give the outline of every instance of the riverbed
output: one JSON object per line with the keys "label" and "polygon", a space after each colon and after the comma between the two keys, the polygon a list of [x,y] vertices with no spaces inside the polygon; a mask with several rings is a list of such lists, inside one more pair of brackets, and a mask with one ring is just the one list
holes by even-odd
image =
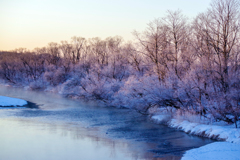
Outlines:
{"label": "riverbed", "polygon": [[98,106],[97,104],[88,104],[75,100],[64,98],[60,95],[53,93],[37,91],[29,91],[19,88],[0,86],[0,95],[23,99],[37,104],[38,108],[16,108],[0,109],[0,159],[15,160],[65,160],[69,159],[74,160],[76,159],[93,160],[97,159],[102,160],[129,160],[148,160],[152,159],[161,160],[177,160],[181,158],[185,151],[205,145],[213,142],[212,140],[190,135],[175,129],[162,125],[158,125],[149,120],[147,116],[138,113],[129,109],[120,109],[109,107]]}

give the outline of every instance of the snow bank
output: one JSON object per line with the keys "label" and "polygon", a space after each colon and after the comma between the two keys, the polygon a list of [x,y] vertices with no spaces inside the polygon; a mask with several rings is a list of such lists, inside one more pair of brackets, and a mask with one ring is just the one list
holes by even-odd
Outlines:
{"label": "snow bank", "polygon": [[233,128],[233,126],[225,126],[209,125],[196,123],[192,123],[185,120],[186,121],[179,121],[175,119],[171,119],[173,120],[169,121],[169,126],[183,130],[185,132],[192,134],[210,138],[227,141],[228,142],[236,143],[240,144],[240,128]]}
{"label": "snow bank", "polygon": [[223,140],[229,142],[240,144],[240,128],[234,128],[234,126],[233,125],[229,126],[225,126],[209,125],[197,123],[192,123],[186,120],[169,119],[169,117],[168,116],[160,115],[151,116],[153,117],[151,118],[156,122],[161,123],[166,121],[166,117],[168,120],[167,124],[171,127],[175,128],[180,129],[187,133],[200,136],[211,138],[219,140]]}
{"label": "snow bank", "polygon": [[226,142],[215,142],[198,148],[187,151],[182,158],[182,160],[239,160],[240,158],[240,145]]}
{"label": "snow bank", "polygon": [[15,107],[19,106],[23,106],[27,104],[27,101],[20,99],[8,97],[2,96],[0,96],[0,107],[15,106]]}
{"label": "snow bank", "polygon": [[[170,118],[169,114],[163,115],[159,114],[161,115],[155,115],[151,117],[155,122],[160,123],[166,123],[171,127],[175,128],[180,129],[187,133],[201,136],[215,139],[227,141],[228,142],[217,142],[203,146],[199,148],[193,149],[186,152],[182,158],[182,160],[235,160],[239,160],[240,158],[240,128],[234,128],[234,125],[227,125],[223,126],[213,125],[209,125],[198,123],[193,123],[186,120],[181,120]],[[233,143],[228,143],[231,142]]]}

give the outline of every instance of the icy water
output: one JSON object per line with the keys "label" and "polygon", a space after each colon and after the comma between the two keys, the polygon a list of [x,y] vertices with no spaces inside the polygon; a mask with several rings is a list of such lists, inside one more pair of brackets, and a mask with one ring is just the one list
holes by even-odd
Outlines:
{"label": "icy water", "polygon": [[82,104],[78,101],[67,99],[55,94],[40,92],[26,91],[22,89],[0,86],[0,95],[24,99],[35,103],[40,107],[36,108],[0,109],[0,160],[149,160],[153,159],[160,160],[176,160],[181,159],[182,154],[187,150],[205,145],[212,142],[211,140],[189,135],[174,129],[169,128],[163,125],[158,125],[151,122],[148,117],[127,109],[120,109]]}

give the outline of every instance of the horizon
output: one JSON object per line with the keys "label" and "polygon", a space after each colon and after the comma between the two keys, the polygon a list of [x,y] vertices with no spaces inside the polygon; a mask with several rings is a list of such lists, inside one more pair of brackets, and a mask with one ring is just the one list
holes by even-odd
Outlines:
{"label": "horizon", "polygon": [[205,11],[209,6],[211,0],[196,1],[188,0],[172,0],[168,2],[154,0],[146,1],[142,0],[137,2],[124,0],[120,1],[100,0],[82,1],[75,2],[72,0],[62,0],[58,1],[54,0],[50,1],[42,0],[25,0],[21,1],[13,0],[5,0],[0,2],[0,19],[3,25],[2,25],[0,33],[0,50],[5,51],[9,51],[18,48],[26,48],[30,50],[39,47],[43,47],[52,42],[56,42],[58,43],[63,40],[69,41],[73,36],[78,36],[88,38],[98,37],[102,39],[115,36],[121,36],[126,41],[130,41],[134,39],[132,32],[136,30],[141,32],[145,29],[148,23],[156,18],[160,18],[165,16],[168,9],[174,11],[180,9],[184,15],[190,19],[194,18],[198,14]]}

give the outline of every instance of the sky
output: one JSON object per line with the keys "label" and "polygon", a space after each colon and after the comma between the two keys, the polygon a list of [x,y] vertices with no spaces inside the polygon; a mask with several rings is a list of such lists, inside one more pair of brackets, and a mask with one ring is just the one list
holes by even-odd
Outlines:
{"label": "sky", "polygon": [[132,32],[135,30],[140,31],[144,30],[149,22],[157,18],[165,16],[168,9],[174,11],[180,9],[184,15],[190,18],[194,18],[197,14],[206,11],[210,4],[211,0],[0,0],[0,50],[12,50],[18,48],[27,48],[31,50],[37,47],[44,47],[50,42],[55,42],[59,43],[63,40],[67,40],[70,41],[71,37],[76,36],[87,38],[99,37],[103,39],[108,37],[117,35],[123,37],[125,41],[133,40]]}

